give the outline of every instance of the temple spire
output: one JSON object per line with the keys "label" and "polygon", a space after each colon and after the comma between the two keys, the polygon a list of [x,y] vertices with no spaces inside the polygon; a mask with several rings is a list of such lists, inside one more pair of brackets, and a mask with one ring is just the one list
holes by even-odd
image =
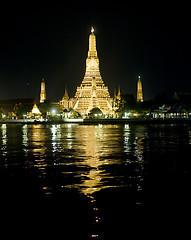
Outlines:
{"label": "temple spire", "polygon": [[121,100],[121,95],[120,86],[120,84],[118,88],[118,92],[117,99],[120,100]]}
{"label": "temple spire", "polygon": [[40,99],[40,103],[43,103],[46,99],[46,95],[45,86],[45,82],[43,77],[42,79],[41,86]]}
{"label": "temple spire", "polygon": [[137,102],[143,102],[143,98],[142,83],[139,75],[137,85]]}
{"label": "temple spire", "polygon": [[69,97],[68,92],[66,86],[65,89],[65,93],[63,97],[63,99],[67,99],[68,101]]}
{"label": "temple spire", "polygon": [[113,110],[112,107],[112,103],[113,99],[110,98],[110,93],[109,95],[108,87],[106,87],[102,79],[99,68],[99,59],[97,54],[96,43],[96,37],[94,33],[94,29],[95,28],[91,27],[91,31],[89,35],[89,44],[88,55],[86,61],[86,68],[85,75],[80,86],[81,87],[77,87],[77,90],[74,98],[75,100],[73,109],[78,112],[82,115],[86,115],[94,108],[99,108],[102,112],[104,114],[112,114]]}
{"label": "temple spire", "polygon": [[97,57],[96,42],[96,38],[94,33],[94,29],[92,26],[91,30],[91,34],[89,36],[89,46],[88,57]]}

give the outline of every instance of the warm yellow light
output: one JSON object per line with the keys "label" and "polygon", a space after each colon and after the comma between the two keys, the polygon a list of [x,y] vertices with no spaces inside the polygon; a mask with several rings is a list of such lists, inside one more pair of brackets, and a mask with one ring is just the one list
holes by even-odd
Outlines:
{"label": "warm yellow light", "polygon": [[38,108],[36,104],[34,104],[32,111],[33,114],[41,114],[41,113]]}
{"label": "warm yellow light", "polygon": [[91,29],[91,33],[94,33],[94,29],[92,25]]}
{"label": "warm yellow light", "polygon": [[142,83],[140,79],[140,76],[138,77],[139,79],[138,78],[137,89],[137,102],[143,102],[143,96]]}

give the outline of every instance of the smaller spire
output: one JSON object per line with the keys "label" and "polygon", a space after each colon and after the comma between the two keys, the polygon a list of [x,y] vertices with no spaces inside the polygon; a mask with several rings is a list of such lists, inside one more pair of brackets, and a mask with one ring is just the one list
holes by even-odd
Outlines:
{"label": "smaller spire", "polygon": [[41,86],[40,99],[40,103],[43,103],[46,99],[46,94],[45,85],[45,81],[43,77],[42,79]]}
{"label": "smaller spire", "polygon": [[141,76],[138,76],[137,89],[137,102],[143,102],[143,96],[142,83],[140,77]]}
{"label": "smaller spire", "polygon": [[120,86],[120,84],[118,88],[118,92],[117,99],[120,100],[121,100],[121,95]]}
{"label": "smaller spire", "polygon": [[68,101],[69,97],[68,92],[67,93],[67,88],[65,86],[65,93],[63,97],[63,99],[67,99]]}

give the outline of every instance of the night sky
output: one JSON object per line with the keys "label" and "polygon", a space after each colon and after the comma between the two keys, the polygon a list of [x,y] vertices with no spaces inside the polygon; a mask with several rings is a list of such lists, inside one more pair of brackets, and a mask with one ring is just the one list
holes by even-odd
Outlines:
{"label": "night sky", "polygon": [[181,92],[191,92],[190,55],[190,46],[191,42],[189,6],[161,6],[155,5],[147,7],[129,7],[125,3],[117,5],[115,1],[105,5],[84,2],[84,5],[67,3],[59,4],[48,2],[44,5],[25,3],[27,4],[1,4],[0,18],[0,99],[29,98],[39,98],[41,80],[44,76],[46,84],[47,98],[53,101],[59,101],[63,96],[66,85],[70,97],[74,96],[76,89],[80,84],[84,77],[90,30],[92,25],[94,26],[97,43],[98,56],[100,61],[100,71],[104,81],[113,97],[113,89],[120,85],[122,93],[136,94],[136,81],[140,75],[142,80],[145,100],[150,100],[160,93],[165,92],[170,99],[174,91]]}

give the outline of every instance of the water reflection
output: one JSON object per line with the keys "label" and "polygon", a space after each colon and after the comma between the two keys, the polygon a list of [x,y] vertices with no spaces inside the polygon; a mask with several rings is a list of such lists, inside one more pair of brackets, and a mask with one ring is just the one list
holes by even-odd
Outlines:
{"label": "water reflection", "polygon": [[[62,187],[71,188],[76,188],[80,192],[88,196],[92,195],[96,192],[108,188],[120,187],[135,188],[139,191],[142,191],[144,163],[143,154],[143,141],[145,137],[143,133],[145,129],[133,129],[129,127],[129,125],[122,126],[118,125],[114,126],[106,126],[102,125],[92,126],[82,126],[70,124],[68,125],[59,126],[55,125],[52,130],[53,132],[53,140],[58,142],[54,143],[53,152],[59,151],[59,156],[62,156],[57,161],[57,165],[62,166],[62,173],[69,184],[61,185]],[[125,174],[129,174],[128,178]],[[56,131],[58,135],[56,138]]]}
{"label": "water reflection", "polygon": [[[144,141],[147,136],[146,135],[147,130],[145,126],[143,125],[138,125],[129,127],[129,125],[124,125],[124,152],[126,153],[125,166],[129,168],[131,168],[131,170],[129,173],[130,186],[134,186],[132,188],[135,190],[139,192],[143,192],[144,171],[144,159],[143,155],[144,151]],[[142,199],[137,199],[136,202],[137,205],[142,205]]]}
{"label": "water reflection", "polygon": [[[54,153],[58,152],[61,146],[61,140],[62,136],[61,131],[61,125],[59,124],[57,125],[52,125],[50,129],[52,134],[52,139],[51,137],[52,145],[52,152]],[[55,154],[54,155],[55,157]]]}
{"label": "water reflection", "polygon": [[[96,199],[95,193],[111,188],[124,188],[128,191],[132,191],[143,192],[143,166],[144,162],[143,153],[143,144],[145,136],[145,131],[144,127],[124,125],[85,125],[69,124],[37,125],[25,125],[17,126],[15,131],[8,131],[6,125],[1,125],[1,150],[5,156],[8,146],[10,156],[13,150],[10,146],[21,149],[19,158],[15,161],[19,161],[18,159],[23,159],[25,169],[33,169],[37,170],[37,175],[41,184],[41,191],[45,196],[52,195],[57,191],[61,191],[64,189],[76,189],[82,194],[86,196],[89,201],[91,208],[92,220],[92,224],[100,224],[102,221]],[[100,234],[92,232],[90,237],[95,238]],[[141,205],[141,199],[137,199],[135,203]],[[20,139],[15,137],[16,132]],[[9,157],[9,163],[11,162]]]}
{"label": "water reflection", "polygon": [[2,145],[5,146],[6,146],[7,142],[7,125],[6,124],[2,124],[1,128],[2,132]]}
{"label": "water reflection", "polygon": [[22,143],[24,147],[27,147],[28,143],[28,125],[26,124],[22,126],[22,137],[23,135]]}
{"label": "water reflection", "polygon": [[[39,169],[39,178],[48,178],[47,171],[47,167],[55,167],[58,174],[62,174],[64,179],[66,179],[66,183],[62,183],[62,187],[71,188],[76,188],[81,193],[90,195],[106,188],[117,187],[130,187],[132,184],[129,179],[137,179],[138,190],[142,189],[141,182],[143,178],[142,175],[144,159],[143,156],[145,134],[146,130],[144,126],[114,125],[79,125],[75,124],[31,125],[26,125],[8,126],[2,123],[1,128],[1,155],[7,157],[7,147],[9,151],[9,155],[20,154],[19,150],[22,149],[25,159],[24,158],[25,167],[29,168],[33,167]],[[126,174],[129,175],[128,181]]]}
{"label": "water reflection", "polygon": [[[74,132],[74,138],[70,139],[71,144],[75,147],[75,153],[77,160],[75,163],[78,168],[79,169],[77,173],[80,178],[80,182],[69,185],[66,187],[72,187],[76,188],[81,192],[85,194],[92,194],[96,192],[106,188],[111,187],[112,186],[108,184],[109,174],[104,168],[105,165],[116,164],[120,164],[121,160],[117,158],[110,157],[122,148],[114,142],[118,140],[114,133],[111,140],[110,130],[109,132],[106,127],[101,125],[97,126],[79,126],[75,128],[78,128]],[[116,187],[113,184],[112,187]]]}
{"label": "water reflection", "polygon": [[2,124],[1,127],[1,143],[2,141],[1,146],[1,154],[3,159],[2,160],[0,164],[1,164],[7,167],[7,126],[6,124]]}
{"label": "water reflection", "polygon": [[[104,217],[108,214],[112,221],[117,222],[120,215],[116,213],[118,209],[122,211],[126,208],[125,214],[129,216],[129,210],[133,209],[131,216],[134,216],[134,210],[139,210],[147,204],[151,202],[149,193],[155,191],[157,197],[163,193],[161,189],[166,187],[166,193],[174,187],[175,190],[179,184],[178,180],[174,183],[174,177],[178,175],[178,179],[188,179],[188,172],[189,166],[188,156],[190,152],[191,135],[190,126],[146,125],[90,125],[64,124],[54,124],[50,125],[40,124],[38,125],[0,124],[0,162],[1,182],[7,188],[11,188],[14,194],[9,193],[12,199],[20,194],[20,199],[24,197],[28,188],[29,199],[33,194],[42,197],[43,201],[51,199],[61,200],[60,208],[58,212],[62,211],[62,207],[66,204],[66,208],[73,208],[73,203],[70,207],[70,201],[75,196],[80,198],[76,202],[75,208],[81,200],[87,203],[91,219],[90,223],[95,227],[90,232],[89,238],[95,238],[102,237],[98,230],[100,225],[104,224]],[[106,210],[105,209],[114,198],[110,209]],[[112,209],[117,218],[113,220]],[[64,200],[69,194],[70,196],[65,203]],[[167,190],[166,181],[170,187]],[[143,205],[143,200],[148,202]],[[15,191],[18,187],[20,191]],[[11,178],[10,182],[6,180]]]}
{"label": "water reflection", "polygon": [[46,143],[47,137],[46,132],[46,128],[42,127],[40,126],[42,125],[31,125],[28,134],[28,146],[32,153],[35,158],[34,165],[32,166],[37,167],[40,169],[45,169],[46,165],[47,167],[46,158]]}

